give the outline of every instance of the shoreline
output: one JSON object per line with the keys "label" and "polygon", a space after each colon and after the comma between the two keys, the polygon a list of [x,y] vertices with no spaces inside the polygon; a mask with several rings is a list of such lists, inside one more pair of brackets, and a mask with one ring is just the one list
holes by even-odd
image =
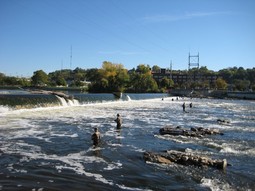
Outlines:
{"label": "shoreline", "polygon": [[176,90],[172,90],[168,93],[174,96],[181,96],[195,98],[207,98],[212,99],[210,98],[219,99],[231,99],[250,100],[255,100],[255,92],[251,92],[245,91],[242,92],[238,91],[234,91],[216,90],[193,90],[180,89]]}

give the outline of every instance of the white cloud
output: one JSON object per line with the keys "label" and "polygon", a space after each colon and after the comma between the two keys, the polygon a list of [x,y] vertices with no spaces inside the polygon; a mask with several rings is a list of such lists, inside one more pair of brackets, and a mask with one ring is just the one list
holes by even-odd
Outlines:
{"label": "white cloud", "polygon": [[192,13],[187,13],[180,15],[155,15],[144,17],[141,19],[144,23],[148,23],[165,22],[170,22],[184,20],[196,18],[207,17],[211,16],[226,15],[231,14],[231,12],[194,12]]}
{"label": "white cloud", "polygon": [[115,50],[117,51],[101,51],[97,52],[100,54],[111,55],[118,55],[116,54],[121,55],[134,55],[147,54],[147,52],[137,52],[125,51],[121,51]]}

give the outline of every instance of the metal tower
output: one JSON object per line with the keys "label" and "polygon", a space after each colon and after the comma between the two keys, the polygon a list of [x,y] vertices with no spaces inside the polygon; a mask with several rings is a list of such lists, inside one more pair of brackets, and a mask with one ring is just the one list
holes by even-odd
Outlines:
{"label": "metal tower", "polygon": [[71,44],[70,57],[70,68],[72,71],[72,46]]}
{"label": "metal tower", "polygon": [[[189,52],[188,63],[188,73],[187,84],[190,84],[187,86],[191,85],[191,83],[195,81],[199,81],[199,77],[200,79],[199,75],[198,70],[199,72],[199,53],[196,55],[190,55],[190,54]],[[193,70],[193,72],[189,71],[193,68],[196,68],[197,71],[194,72]]]}
{"label": "metal tower", "polygon": [[169,70],[170,74],[169,78],[172,79],[172,59],[170,63],[170,69],[169,67],[170,71]]}
{"label": "metal tower", "polygon": [[189,55],[189,59],[188,57],[189,62],[188,66],[189,64],[189,70],[193,67],[197,67],[198,70],[199,68],[199,53],[196,55],[190,55],[190,52]]}

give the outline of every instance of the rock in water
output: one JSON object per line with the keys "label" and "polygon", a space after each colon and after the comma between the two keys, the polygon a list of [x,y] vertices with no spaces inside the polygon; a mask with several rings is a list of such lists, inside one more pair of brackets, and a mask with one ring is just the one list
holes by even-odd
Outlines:
{"label": "rock in water", "polygon": [[179,164],[186,165],[203,166],[207,166],[214,167],[220,169],[225,170],[227,166],[227,161],[226,159],[220,160],[216,159],[212,159],[208,157],[204,156],[197,156],[190,153],[188,153],[177,151],[170,150],[165,153],[159,153],[149,152],[145,152],[143,155],[143,157],[145,161],[149,161],[155,163],[166,164],[170,164],[173,162]]}
{"label": "rock in water", "polygon": [[224,135],[217,129],[209,129],[201,127],[193,127],[189,130],[182,129],[182,128],[178,126],[176,127],[169,126],[165,126],[165,127],[160,129],[159,132],[162,135],[168,134],[171,135],[178,135],[194,137],[201,137],[205,135],[217,135],[215,134]]}

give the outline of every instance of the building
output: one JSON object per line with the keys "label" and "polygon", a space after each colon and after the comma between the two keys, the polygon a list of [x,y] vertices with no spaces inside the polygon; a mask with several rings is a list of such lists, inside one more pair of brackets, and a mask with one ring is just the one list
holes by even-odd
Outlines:
{"label": "building", "polygon": [[162,67],[160,71],[152,71],[153,78],[157,81],[159,81],[166,77],[173,80],[175,84],[182,84],[187,82],[198,81],[196,82],[203,81],[207,81],[211,84],[216,82],[216,81],[219,76],[215,74],[204,74],[206,75],[198,74],[194,74],[190,75],[186,73],[188,72],[170,72],[170,70],[164,69]]}

